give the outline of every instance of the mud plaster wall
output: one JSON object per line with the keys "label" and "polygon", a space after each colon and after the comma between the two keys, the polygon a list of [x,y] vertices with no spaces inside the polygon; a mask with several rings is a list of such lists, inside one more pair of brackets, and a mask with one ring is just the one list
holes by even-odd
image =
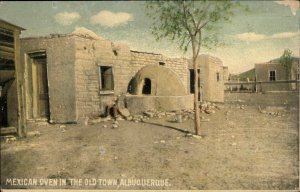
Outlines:
{"label": "mud plaster wall", "polygon": [[[269,72],[274,70],[275,72],[276,70],[276,80],[288,80],[285,68],[278,63],[274,64],[273,64],[267,63],[269,64],[255,64],[255,72],[257,80],[258,81],[269,81]],[[296,83],[275,83],[273,84],[265,84],[257,85],[258,92],[259,91],[282,91],[295,90],[296,88]],[[298,64],[294,63],[292,69],[292,80],[296,80],[297,76],[297,65]]]}
{"label": "mud plaster wall", "polygon": [[31,52],[46,51],[47,57],[47,69],[49,93],[50,113],[50,121],[61,123],[72,122],[76,122],[75,87],[75,77],[74,62],[75,58],[74,47],[74,39],[70,37],[62,37],[58,38],[27,38],[21,40],[21,60],[22,64],[25,68],[25,75],[24,77],[26,81],[25,87],[26,91],[27,119],[31,118],[32,110],[32,93],[31,66],[32,64],[28,55],[27,54]]}
{"label": "mud plaster wall", "polygon": [[[202,86],[203,100],[205,101],[220,102],[224,102],[224,83],[223,70],[222,61],[217,58],[207,55],[200,55],[197,60],[198,64],[198,68],[200,69],[200,86]],[[217,81],[217,73],[219,73],[219,81]],[[192,68],[192,66],[189,67]]]}
{"label": "mud plaster wall", "polygon": [[186,95],[186,90],[183,84],[174,72],[167,68],[163,66],[158,66],[150,65],[144,67],[135,75],[134,80],[134,81],[136,85],[133,91],[135,96],[136,95],[143,95],[142,91],[144,84],[144,79],[148,78],[149,79],[151,80],[151,92],[149,92],[149,95],[154,96],[181,96]]}

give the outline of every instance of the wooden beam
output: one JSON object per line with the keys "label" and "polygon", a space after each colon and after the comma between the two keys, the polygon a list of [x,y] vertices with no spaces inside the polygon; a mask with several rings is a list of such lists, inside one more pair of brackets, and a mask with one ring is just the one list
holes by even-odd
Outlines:
{"label": "wooden beam", "polygon": [[3,127],[5,128],[0,128],[0,133],[1,135],[6,134],[13,134],[17,133],[17,129],[14,127]]}
{"label": "wooden beam", "polygon": [[4,46],[0,45],[0,51],[8,52],[13,53],[15,52],[15,49],[11,47],[7,46]]}

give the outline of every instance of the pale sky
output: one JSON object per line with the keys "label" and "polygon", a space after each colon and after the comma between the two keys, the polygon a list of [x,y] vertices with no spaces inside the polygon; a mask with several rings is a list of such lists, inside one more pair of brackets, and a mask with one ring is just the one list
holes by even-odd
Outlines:
{"label": "pale sky", "polygon": [[[21,26],[27,30],[22,33],[21,37],[42,36],[59,33],[62,34],[73,32],[76,27],[84,27],[93,31],[102,37],[108,40],[122,42],[128,44],[132,50],[160,53],[169,57],[191,57],[191,52],[184,53],[179,49],[177,44],[166,40],[157,42],[149,29],[150,23],[145,14],[145,2],[141,1],[97,2],[80,1],[78,2],[58,2],[54,1],[44,2],[12,2],[0,1],[0,18],[12,23]],[[234,16],[231,23],[225,23],[220,26],[219,39],[226,44],[211,50],[202,49],[201,53],[210,54],[219,58],[223,61],[223,65],[228,66],[231,73],[238,73],[253,68],[255,63],[265,62],[280,56],[285,48],[291,49],[294,55],[299,57],[300,45],[300,32],[299,28],[300,20],[299,2],[286,0],[284,1],[241,1],[241,3],[249,6],[250,12],[247,13],[240,11]]]}

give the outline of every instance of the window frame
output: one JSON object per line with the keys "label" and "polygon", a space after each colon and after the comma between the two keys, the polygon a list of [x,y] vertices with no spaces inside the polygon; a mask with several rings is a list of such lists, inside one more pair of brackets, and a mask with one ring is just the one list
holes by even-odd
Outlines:
{"label": "window frame", "polygon": [[[98,65],[99,81],[99,93],[102,94],[114,94],[115,89],[115,85],[114,80],[115,82],[114,75],[114,70],[113,65],[105,64],[100,64],[102,65]],[[104,67],[111,68],[112,80],[112,89],[103,89],[102,84],[102,70],[100,69]]]}
{"label": "window frame", "polygon": [[[276,70],[268,70],[268,80],[271,81],[277,81],[276,75],[276,73],[277,75]],[[271,72],[274,72],[274,80],[271,80]]]}

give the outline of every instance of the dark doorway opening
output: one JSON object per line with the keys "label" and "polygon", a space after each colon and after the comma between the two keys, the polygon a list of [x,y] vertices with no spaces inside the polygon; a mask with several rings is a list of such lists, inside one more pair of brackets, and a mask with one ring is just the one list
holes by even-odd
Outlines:
{"label": "dark doorway opening", "polygon": [[9,126],[8,123],[8,118],[7,97],[8,91],[10,88],[14,80],[14,78],[12,78],[0,83],[0,127],[5,127]]}
{"label": "dark doorway opening", "polygon": [[146,94],[147,95],[151,94],[151,80],[149,78],[145,78],[144,81],[143,89],[142,90],[142,94]]}
{"label": "dark doorway opening", "polygon": [[[194,73],[194,69],[190,69],[189,72],[190,70],[190,93],[194,94],[195,93],[194,84],[195,80],[194,82],[194,76],[195,78]],[[198,74],[198,98],[200,101],[200,69],[197,70]]]}

